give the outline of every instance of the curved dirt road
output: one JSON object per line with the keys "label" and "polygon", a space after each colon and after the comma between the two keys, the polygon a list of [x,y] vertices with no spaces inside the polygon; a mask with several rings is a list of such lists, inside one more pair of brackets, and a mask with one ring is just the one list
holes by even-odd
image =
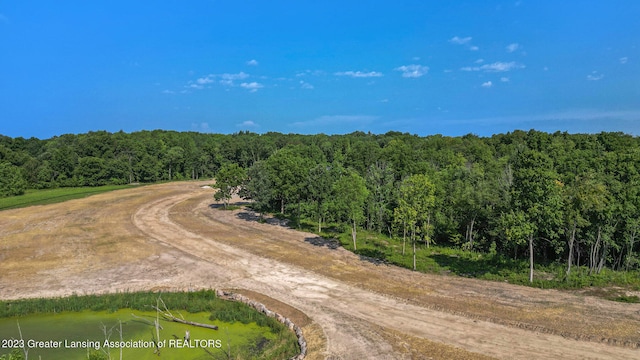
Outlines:
{"label": "curved dirt road", "polygon": [[[198,183],[173,183],[101,195],[68,203],[47,206],[35,216],[26,209],[0,212],[0,239],[3,245],[0,267],[0,297],[5,298],[161,288],[210,288],[245,289],[262,294],[301,311],[322,329],[326,343],[309,355],[313,358],[347,359],[448,358],[441,354],[430,354],[428,346],[416,350],[421,338],[466,350],[448,353],[461,358],[480,358],[477,354],[506,359],[636,359],[640,357],[639,349],[579,339],[602,339],[634,346],[640,341],[640,306],[614,303],[594,298],[451,277],[419,274],[362,260],[350,253],[334,248],[309,234],[274,225],[256,223],[247,211],[222,211],[211,207],[211,190],[201,189]],[[24,241],[42,241],[32,233],[47,225],[49,232],[71,233],[57,239],[63,244],[47,247],[40,243],[30,246]],[[32,264],[24,271],[17,271],[15,262],[21,258]],[[107,241],[110,245],[106,255],[98,250],[99,241]],[[42,251],[52,251],[53,262]],[[67,258],[72,251],[76,256]]]}

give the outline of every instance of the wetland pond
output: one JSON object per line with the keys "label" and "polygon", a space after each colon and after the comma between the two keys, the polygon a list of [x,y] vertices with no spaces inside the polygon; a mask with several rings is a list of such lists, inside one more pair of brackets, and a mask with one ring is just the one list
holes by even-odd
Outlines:
{"label": "wetland pond", "polygon": [[0,356],[11,353],[17,347],[22,354],[26,347],[29,359],[56,360],[103,358],[120,359],[122,350],[122,359],[206,359],[249,358],[259,357],[268,345],[279,342],[277,335],[267,326],[260,326],[253,323],[211,321],[209,312],[189,313],[185,311],[172,311],[175,316],[193,322],[219,326],[216,330],[159,319],[160,329],[155,329],[156,311],[143,311],[128,309],[120,309],[116,311],[93,311],[65,312],[52,314],[40,313],[16,317],[0,318]]}

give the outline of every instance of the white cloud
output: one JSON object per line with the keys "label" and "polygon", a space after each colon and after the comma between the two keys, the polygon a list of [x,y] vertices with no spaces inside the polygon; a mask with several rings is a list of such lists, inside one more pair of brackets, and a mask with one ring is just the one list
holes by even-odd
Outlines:
{"label": "white cloud", "polygon": [[462,38],[457,36],[455,36],[449,40],[449,42],[455,44],[459,45],[463,45],[469,43],[472,39],[472,37],[466,37]]}
{"label": "white cloud", "polygon": [[506,51],[510,53],[512,53],[519,49],[520,45],[517,43],[513,43],[506,46]]}
{"label": "white cloud", "polygon": [[372,72],[350,71],[346,71],[344,72],[338,72],[334,73],[334,75],[339,76],[348,76],[356,78],[380,77],[384,75],[383,74],[379,72],[371,71]]}
{"label": "white cloud", "polygon": [[188,88],[200,90],[204,89],[204,86],[200,84],[194,83],[187,85],[186,87]]}
{"label": "white cloud", "polygon": [[478,51],[479,49],[479,47],[477,46],[471,46],[470,45],[469,50],[474,51]]}
{"label": "white cloud", "polygon": [[258,127],[260,126],[256,123],[252,121],[248,120],[238,124],[236,124],[236,127]]}
{"label": "white cloud", "polygon": [[246,62],[246,64],[250,66],[257,66],[259,64],[257,60],[253,59]]}
{"label": "white cloud", "polygon": [[508,82],[511,80],[507,77],[501,77],[500,81],[503,82]]}
{"label": "white cloud", "polygon": [[205,77],[203,77],[196,80],[196,84],[197,83],[201,85],[212,83],[214,82],[214,75],[208,75]]}
{"label": "white cloud", "polygon": [[301,80],[300,82],[299,82],[302,89],[306,89],[310,90],[314,89],[314,86],[308,83]]}
{"label": "white cloud", "polygon": [[410,64],[412,65],[407,65],[398,67],[393,70],[402,72],[402,76],[406,78],[418,78],[427,74],[429,70],[428,66],[419,65],[415,64]]}
{"label": "white cloud", "polygon": [[488,82],[484,82],[481,86],[485,88],[489,88],[493,86],[492,81],[486,81]]}
{"label": "white cloud", "polygon": [[171,90],[165,89],[167,90],[163,90],[162,93],[165,94],[175,94],[175,92]]}
{"label": "white cloud", "polygon": [[595,71],[594,70],[591,74],[587,75],[587,80],[592,81],[598,81],[604,78],[604,75]]}
{"label": "white cloud", "polygon": [[628,61],[628,57],[621,57],[619,60],[620,64],[626,64]]}
{"label": "white cloud", "polygon": [[242,83],[241,82],[240,86],[251,91],[251,92],[255,92],[259,89],[264,87],[265,86],[261,84],[256,82],[247,83],[246,82]]}
{"label": "white cloud", "polygon": [[245,79],[249,77],[249,74],[242,72],[234,74],[226,73],[219,75],[218,76],[225,80],[240,80]]}
{"label": "white cloud", "polygon": [[484,59],[480,58],[481,59],[478,59],[473,63],[480,64],[484,62]]}
{"label": "white cloud", "polygon": [[521,64],[514,62],[494,62],[496,63],[481,65],[483,66],[468,67],[464,67],[460,69],[463,71],[473,71],[494,72],[505,72],[510,71],[516,69],[521,69],[526,67]]}

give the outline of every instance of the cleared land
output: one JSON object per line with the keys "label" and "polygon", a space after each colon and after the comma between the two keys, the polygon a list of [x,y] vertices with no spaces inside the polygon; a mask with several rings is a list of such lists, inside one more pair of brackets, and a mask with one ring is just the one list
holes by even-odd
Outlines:
{"label": "cleared land", "polygon": [[417,273],[371,262],[308,233],[298,232],[276,224],[261,224],[255,221],[255,215],[245,210],[221,211],[213,204],[212,190],[199,188],[206,183],[187,182],[157,185],[102,194],[69,202],[0,212],[0,296],[4,299],[149,289],[227,288],[253,296],[300,322],[309,340],[312,359],[371,359],[488,358],[637,359],[640,355],[640,305],[612,302],[581,294],[521,287],[508,284]]}

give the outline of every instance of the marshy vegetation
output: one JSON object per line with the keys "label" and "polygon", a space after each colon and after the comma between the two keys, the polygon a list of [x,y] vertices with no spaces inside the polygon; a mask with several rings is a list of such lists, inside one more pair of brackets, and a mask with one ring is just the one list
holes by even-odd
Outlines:
{"label": "marshy vegetation", "polygon": [[[123,348],[125,358],[147,359],[205,359],[280,359],[293,357],[299,353],[296,335],[275,319],[268,317],[241,303],[217,298],[213,290],[181,293],[160,293],[148,292],[74,296],[50,299],[30,299],[0,302],[0,330],[2,338],[44,341],[62,341],[62,350],[27,348],[29,358],[45,354],[47,359],[117,359],[121,350],[117,348],[105,348],[104,341],[141,341],[147,344],[141,348]],[[159,300],[175,315],[194,322],[218,325],[218,331],[163,320],[154,308]],[[6,360],[25,358],[24,348],[0,350]],[[64,348],[65,344],[87,340],[98,342],[82,348]],[[155,327],[154,321],[159,318],[159,328]],[[184,340],[191,340],[186,347]],[[164,346],[156,346],[160,342]]]}

